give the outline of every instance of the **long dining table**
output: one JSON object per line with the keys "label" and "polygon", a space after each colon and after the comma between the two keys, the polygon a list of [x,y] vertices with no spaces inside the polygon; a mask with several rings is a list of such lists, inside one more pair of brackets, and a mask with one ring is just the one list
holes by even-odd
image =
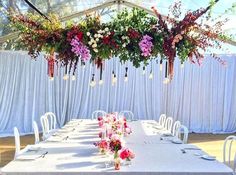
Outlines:
{"label": "long dining table", "polygon": [[202,149],[190,144],[177,144],[173,143],[173,138],[169,137],[163,137],[160,131],[156,126],[158,126],[157,122],[153,120],[138,120],[129,122],[128,124],[132,129],[132,133],[124,138],[125,142],[125,146],[133,150],[135,155],[131,165],[123,165],[120,170],[114,170],[114,167],[111,163],[111,157],[107,155],[101,155],[93,144],[101,139],[98,136],[100,129],[96,120],[84,119],[77,119],[69,122],[63,127],[59,129],[46,140],[34,145],[26,147],[18,157],[2,168],[2,174],[11,175],[23,175],[27,174],[40,175],[45,175],[58,174],[56,175],[73,174],[87,175],[94,174],[98,175],[109,174],[125,174],[129,175],[136,174],[161,175],[233,175],[232,169],[217,160],[206,160],[201,157],[206,154]]}

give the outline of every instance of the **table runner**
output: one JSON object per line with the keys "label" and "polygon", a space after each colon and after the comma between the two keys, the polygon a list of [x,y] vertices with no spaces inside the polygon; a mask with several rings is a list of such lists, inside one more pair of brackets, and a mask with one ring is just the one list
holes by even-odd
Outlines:
{"label": "table runner", "polygon": [[[106,174],[125,174],[130,175],[134,174],[177,175],[231,175],[233,174],[232,170],[222,163],[215,161],[207,161],[193,154],[195,153],[204,153],[200,150],[186,150],[186,154],[182,152],[181,149],[186,148],[198,148],[189,144],[173,144],[171,141],[161,140],[160,135],[152,126],[155,121],[134,121],[129,123],[129,125],[132,129],[133,133],[125,138],[126,146],[134,151],[136,155],[135,159],[132,160],[132,166],[122,166],[120,171],[115,171],[113,166],[107,167],[104,165],[109,159],[107,156],[99,154],[98,150],[93,144],[94,142],[99,141],[98,135],[99,129],[97,125],[97,121],[87,120],[75,120],[70,122],[47,141],[39,143],[40,151],[44,152],[46,151],[49,153],[43,158],[41,157],[31,161],[15,160],[11,162],[2,169],[3,174],[12,174],[16,175],[35,174],[33,175],[41,174],[45,175],[58,174],[76,174],[87,175],[94,174],[99,175]],[[51,138],[58,138],[62,139],[59,141]],[[63,138],[56,135],[63,135]]]}

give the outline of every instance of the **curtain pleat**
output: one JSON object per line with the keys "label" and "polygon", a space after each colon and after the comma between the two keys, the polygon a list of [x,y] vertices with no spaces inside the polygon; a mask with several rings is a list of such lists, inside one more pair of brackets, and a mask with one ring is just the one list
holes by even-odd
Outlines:
{"label": "curtain pleat", "polygon": [[[169,116],[172,116],[175,120],[179,120],[193,132],[207,132],[219,133],[232,132],[236,131],[236,55],[221,55],[222,58],[228,62],[227,68],[223,66],[206,54],[205,62],[200,66],[186,62],[184,68],[180,68],[180,62],[176,59],[175,65],[175,74],[173,80],[168,84],[163,84],[165,69],[165,60],[163,63],[163,71],[161,72],[157,63],[153,60],[146,68],[146,74],[142,75],[142,67],[137,69],[132,66],[132,63],[120,64],[117,57],[105,62],[103,73],[103,85],[98,84],[100,76],[100,70],[88,62],[83,69],[79,64],[76,74],[76,81],[62,79],[65,72],[63,68],[56,70],[56,75],[53,82],[49,80],[47,74],[47,63],[42,54],[36,61],[30,59],[26,52],[18,51],[0,51],[0,136],[9,135],[13,134],[13,127],[17,126],[22,134],[32,132],[32,123],[34,120],[40,125],[40,116],[49,111],[55,113],[57,117],[57,125],[62,126],[71,119],[76,118],[90,118],[93,111],[99,109],[109,112],[127,110],[133,111],[136,119],[151,119],[158,120],[160,114],[165,113]],[[112,86],[111,79],[113,69],[115,72],[118,80],[116,85]],[[97,83],[93,89],[89,85],[93,72]],[[128,82],[124,82],[125,71],[125,67],[128,67]],[[151,68],[153,73],[153,79],[148,79]]]}

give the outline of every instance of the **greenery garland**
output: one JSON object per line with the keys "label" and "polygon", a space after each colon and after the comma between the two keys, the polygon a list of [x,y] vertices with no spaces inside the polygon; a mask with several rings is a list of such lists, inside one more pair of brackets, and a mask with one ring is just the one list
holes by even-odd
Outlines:
{"label": "greenery garland", "polygon": [[[224,41],[225,36],[221,29],[224,22],[216,21],[216,25],[212,26],[207,26],[203,24],[199,24],[195,21],[209,10],[215,4],[211,1],[210,5],[205,9],[200,9],[196,11],[187,13],[182,20],[176,21],[181,15],[181,3],[179,2],[173,4],[170,9],[175,19],[168,17],[164,19],[154,7],[153,9],[157,17],[150,16],[143,10],[133,8],[130,12],[126,9],[119,13],[109,23],[101,23],[99,16],[88,16],[77,24],[69,23],[65,25],[59,21],[58,17],[54,14],[50,14],[48,17],[50,21],[43,18],[41,16],[29,14],[25,15],[19,14],[10,15],[11,25],[15,30],[20,32],[18,43],[18,48],[28,50],[31,57],[35,59],[41,51],[45,51],[49,54],[47,57],[49,65],[49,76],[54,77],[54,62],[61,62],[64,66],[68,67],[68,74],[72,71],[74,75],[78,63],[88,61],[96,63],[99,68],[102,65],[103,61],[117,55],[121,62],[131,61],[136,68],[143,64],[148,64],[148,61],[159,56],[163,59],[169,60],[169,74],[171,79],[173,76],[173,64],[175,57],[178,57],[182,63],[188,59],[193,62],[197,62],[200,64],[203,58],[201,51],[205,51],[207,47],[211,47],[220,48],[219,42]],[[211,19],[209,13],[205,18],[207,20]],[[54,52],[58,53],[55,56]],[[199,33],[203,29],[205,30]]]}

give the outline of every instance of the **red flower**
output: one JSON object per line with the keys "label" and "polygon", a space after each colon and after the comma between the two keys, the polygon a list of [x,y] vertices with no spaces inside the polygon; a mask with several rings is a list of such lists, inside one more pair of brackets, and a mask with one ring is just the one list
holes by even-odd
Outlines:
{"label": "red flower", "polygon": [[104,36],[102,42],[103,40],[103,44],[109,45],[110,43],[110,36]]}
{"label": "red flower", "polygon": [[96,119],[99,121],[103,120],[103,118],[104,117],[100,116]]}
{"label": "red flower", "polygon": [[120,158],[123,159],[123,160],[128,158],[129,156],[129,151],[127,149],[123,150],[120,154]]}
{"label": "red flower", "polygon": [[102,132],[99,132],[99,138],[102,138]]}
{"label": "red flower", "polygon": [[125,150],[121,151],[120,156],[120,158],[124,160],[125,159],[132,159],[136,156],[135,155],[130,149],[123,149]]}
{"label": "red flower", "polygon": [[76,36],[77,36],[78,40],[82,41],[83,36],[83,32],[79,32]]}
{"label": "red flower", "polygon": [[122,149],[121,142],[120,140],[114,139],[115,140],[111,140],[110,145],[109,144],[111,151],[116,152],[114,151],[118,151]]}
{"label": "red flower", "polygon": [[106,140],[102,140],[98,143],[98,147],[101,149],[107,149],[108,147],[108,142]]}
{"label": "red flower", "polygon": [[141,36],[139,32],[133,29],[129,28],[128,30],[128,34],[129,38],[134,39],[136,39],[140,37]]}

